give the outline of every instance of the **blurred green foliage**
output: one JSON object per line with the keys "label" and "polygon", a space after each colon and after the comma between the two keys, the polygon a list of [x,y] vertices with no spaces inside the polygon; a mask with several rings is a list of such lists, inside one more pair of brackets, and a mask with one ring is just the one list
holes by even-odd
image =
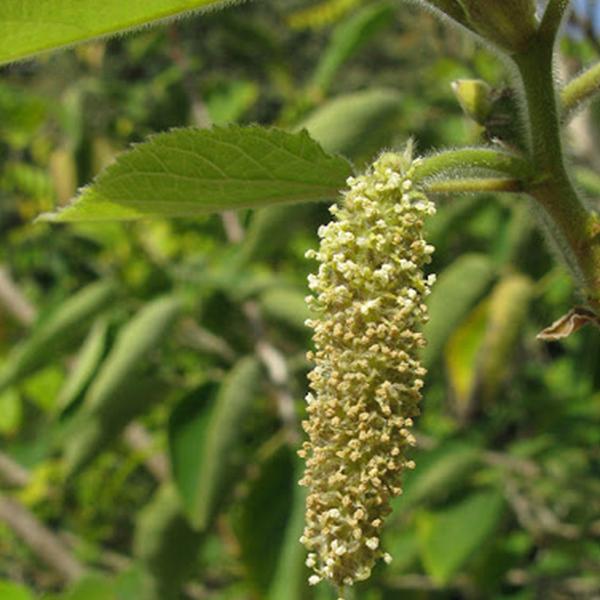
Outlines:
{"label": "blurred green foliage", "polygon": [[[408,2],[274,1],[246,4],[2,69],[0,84],[0,274],[9,273],[23,299],[0,293],[0,422],[1,456],[21,467],[21,479],[0,468],[5,494],[15,498],[58,536],[86,572],[77,582],[64,577],[5,523],[0,523],[0,593],[2,600],[177,599],[181,598],[326,600],[335,597],[324,586],[308,589],[300,537],[304,499],[294,452],[299,442],[307,373],[304,286],[310,267],[303,252],[317,244],[316,228],[329,218],[324,205],[295,205],[185,220],[63,226],[31,223],[34,216],[64,202],[129,144],[174,126],[260,122],[296,130],[305,126],[325,148],[346,154],[360,167],[381,148],[399,146],[414,135],[421,150],[476,142],[481,130],[464,118],[449,86],[456,78],[482,78],[501,89],[510,79],[498,61]],[[440,199],[439,212],[428,225],[438,283],[431,300],[430,344],[424,355],[429,371],[414,458],[417,464],[387,526],[384,544],[395,560],[355,590],[357,600],[464,598],[596,598],[600,596],[600,338],[590,327],[558,345],[537,342],[534,335],[577,302],[569,278],[550,256],[519,198],[487,196]],[[586,38],[564,40],[565,65],[573,71],[597,56],[597,47]],[[597,157],[582,152],[576,159],[591,192]],[[600,120],[594,111],[589,126],[597,133]]]}

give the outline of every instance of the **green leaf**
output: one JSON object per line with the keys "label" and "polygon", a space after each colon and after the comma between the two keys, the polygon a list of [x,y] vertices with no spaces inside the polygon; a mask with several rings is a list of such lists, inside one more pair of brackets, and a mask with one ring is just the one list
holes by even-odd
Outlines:
{"label": "green leaf", "polygon": [[168,384],[157,377],[142,377],[132,375],[120,384],[111,395],[106,397],[104,403],[91,410],[84,410],[75,416],[67,428],[64,451],[67,475],[76,476],[113,443],[132,420],[149,410],[152,406],[166,397],[170,389]]}
{"label": "green leaf", "polygon": [[60,391],[57,400],[56,409],[63,413],[71,408],[73,404],[80,400],[98,367],[104,355],[107,344],[108,323],[106,319],[101,318],[95,322],[78,354],[77,361]]}
{"label": "green leaf", "polygon": [[429,306],[430,322],[424,327],[424,334],[427,341],[427,346],[423,353],[423,363],[429,367],[439,356],[450,335],[489,285],[494,275],[494,267],[492,262],[487,256],[476,254],[466,254],[455,261],[439,276],[428,302]]}
{"label": "green leaf", "polygon": [[129,0],[125,2],[118,0],[103,0],[101,4],[93,0],[42,0],[4,0],[0,6],[0,64],[21,59],[42,52],[141,26],[149,22],[173,16],[188,11],[216,4],[215,0]]}
{"label": "green leaf", "polygon": [[256,465],[259,474],[249,482],[249,488],[245,496],[235,507],[232,522],[241,549],[241,557],[252,585],[263,594],[269,586],[277,563],[293,498],[293,494],[296,483],[294,479],[294,458],[288,446],[279,448],[275,453]]}
{"label": "green leaf", "polygon": [[240,430],[256,397],[261,375],[259,363],[251,356],[240,360],[226,376],[218,391],[211,385],[203,386],[197,396],[188,397],[173,414],[169,426],[169,444],[173,476],[184,505],[185,510],[194,526],[199,529],[205,529],[211,522],[228,491],[236,471],[234,458],[240,437]]}
{"label": "green leaf", "polygon": [[124,381],[133,375],[139,363],[164,343],[176,319],[182,311],[183,305],[182,299],[176,295],[167,295],[147,303],[121,330],[110,352],[90,388],[85,401],[87,408],[94,409],[103,406],[118,389]]}
{"label": "green leaf", "polygon": [[140,310],[121,331],[114,345],[87,392],[81,410],[74,417],[65,445],[67,470],[73,474],[84,468],[96,455],[107,447],[130,421],[166,395],[168,386],[156,376],[140,376],[139,367],[164,341],[182,308],[181,298],[175,296],[166,296],[149,303]]}
{"label": "green leaf", "polygon": [[495,533],[504,511],[504,501],[502,495],[495,491],[486,491],[474,494],[458,504],[437,513],[424,512],[419,515],[417,522],[417,530],[422,560],[427,572],[438,585],[446,585],[452,579]]}
{"label": "green leaf", "polygon": [[70,349],[83,332],[90,318],[107,308],[108,304],[114,297],[116,288],[113,282],[101,281],[90,285],[75,294],[37,324],[28,338],[10,354],[7,361],[0,374],[0,390],[1,390],[34,372],[51,361],[53,361],[63,352]]}
{"label": "green leaf", "polygon": [[118,600],[115,590],[114,583],[107,577],[102,575],[92,574],[86,576],[75,584],[69,591],[62,596],[63,600]]}
{"label": "green leaf", "polygon": [[[299,127],[305,128],[313,138],[319,142],[326,151],[351,155],[374,152],[378,146],[389,142],[391,138],[390,122],[400,113],[402,96],[398,91],[391,89],[372,89],[353,93],[334,98],[318,108],[305,119]],[[344,185],[343,181],[338,189]]]}
{"label": "green leaf", "polygon": [[287,522],[284,536],[275,570],[267,596],[267,600],[279,600],[283,598],[290,600],[302,600],[308,596],[307,587],[308,571],[305,565],[306,551],[302,544],[298,541],[304,529],[305,519],[306,488],[299,486],[296,482],[300,479],[303,466],[298,463],[294,472],[294,492],[291,509]]}
{"label": "green leaf", "polygon": [[339,69],[349,58],[387,24],[391,24],[394,11],[392,5],[386,2],[381,4],[368,5],[344,21],[334,29],[331,39],[317,66],[310,85],[323,91],[327,90]]}
{"label": "green leaf", "polygon": [[33,600],[34,596],[24,587],[15,583],[7,581],[0,581],[0,597],[3,600]]}
{"label": "green leaf", "polygon": [[515,346],[522,337],[523,327],[526,321],[530,304],[534,290],[532,281],[523,275],[513,274],[503,278],[494,289],[490,299],[489,312],[489,320],[479,362],[479,380],[484,401],[488,403],[493,401],[508,373],[510,365],[514,364]]}
{"label": "green leaf", "polygon": [[281,323],[292,327],[300,331],[305,334],[309,333],[304,321],[310,317],[310,312],[305,300],[306,293],[293,288],[277,287],[268,289],[260,296],[260,303],[265,315]]}
{"label": "green leaf", "polygon": [[307,225],[309,217],[312,213],[313,207],[306,204],[297,204],[295,205],[277,205],[260,209],[254,212],[243,241],[240,246],[239,257],[240,262],[246,263],[256,260],[263,259],[280,254],[286,248],[293,233]]}
{"label": "green leaf", "polygon": [[411,507],[418,506],[426,502],[434,502],[441,497],[448,496],[458,486],[463,483],[466,477],[471,475],[481,460],[481,450],[477,446],[459,442],[450,441],[430,452],[420,454],[418,458],[418,468],[407,474],[405,484],[404,493],[395,503],[400,511],[404,511]]}
{"label": "green leaf", "polygon": [[166,600],[180,597],[178,593],[180,586],[192,575],[202,541],[203,535],[193,530],[185,517],[179,496],[171,484],[165,484],[157,491],[149,504],[144,507],[137,520],[133,546],[135,556],[139,558],[152,576],[152,589],[143,597],[147,600]]}
{"label": "green leaf", "polygon": [[526,319],[533,289],[531,280],[520,274],[511,274],[504,277],[494,288],[491,294],[478,305],[474,309],[453,333],[444,352],[450,385],[452,389],[456,412],[464,417],[469,415],[473,408],[476,400],[480,399],[489,405],[496,397],[513,361],[515,347],[522,335],[522,327]]}
{"label": "green leaf", "polygon": [[475,393],[478,382],[478,359],[485,335],[489,316],[489,297],[485,299],[477,305],[451,334],[444,351],[444,355],[449,383],[452,393],[453,412],[462,420],[469,420],[475,408]]}
{"label": "green leaf", "polygon": [[341,157],[327,155],[306,132],[290,133],[272,128],[230,126],[206,130],[190,128],[180,129],[157,135],[125,152],[69,205],[58,212],[42,215],[42,220],[65,221],[125,220],[146,217],[185,217],[203,215],[216,211],[273,205],[278,203],[321,201],[335,198],[351,172],[351,165]]}

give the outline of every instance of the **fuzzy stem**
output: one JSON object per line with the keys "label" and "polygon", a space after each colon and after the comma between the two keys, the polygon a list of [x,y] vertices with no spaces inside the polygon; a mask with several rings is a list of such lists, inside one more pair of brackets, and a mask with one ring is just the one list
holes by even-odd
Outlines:
{"label": "fuzzy stem", "polygon": [[514,56],[524,87],[530,127],[532,160],[535,168],[535,177],[527,187],[527,191],[534,197],[545,213],[543,219],[549,226],[550,233],[576,278],[583,287],[588,300],[595,310],[600,313],[600,246],[595,238],[599,230],[598,216],[588,210],[576,193],[564,163],[559,117],[552,66],[554,42],[547,38],[550,23],[556,23],[560,9],[565,3],[561,0],[549,4],[544,21],[545,27],[544,34],[534,40],[527,52]]}
{"label": "fuzzy stem", "polygon": [[567,122],[570,117],[581,107],[600,93],[600,62],[581,73],[568,83],[562,90],[560,95],[562,110],[562,121]]}
{"label": "fuzzy stem", "polygon": [[511,178],[503,177],[505,178],[464,178],[441,180],[433,180],[423,186],[424,190],[429,193],[469,193],[504,192],[523,192],[523,185],[520,180]]}
{"label": "fuzzy stem", "polygon": [[516,179],[527,178],[531,171],[530,163],[520,157],[510,153],[489,148],[466,148],[449,150],[423,157],[419,166],[415,170],[414,181],[419,182],[429,177],[450,172],[478,169],[483,169],[510,176]]}
{"label": "fuzzy stem", "polygon": [[543,41],[549,46],[553,46],[557,34],[567,10],[570,5],[570,0],[549,0],[549,2],[540,25],[538,34],[538,38]]}

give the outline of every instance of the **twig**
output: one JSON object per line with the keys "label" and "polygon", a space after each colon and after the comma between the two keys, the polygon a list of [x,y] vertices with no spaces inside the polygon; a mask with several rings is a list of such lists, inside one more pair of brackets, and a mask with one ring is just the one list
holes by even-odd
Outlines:
{"label": "twig", "polygon": [[28,484],[30,477],[28,471],[9,456],[0,451],[0,480],[5,485],[11,487],[23,487]]}
{"label": "twig", "polygon": [[148,470],[155,478],[158,482],[164,482],[168,480],[170,476],[169,462],[165,454],[155,449],[151,434],[147,431],[145,427],[139,423],[134,421],[127,426],[123,434],[126,443],[135,451],[142,455],[144,464]]}
{"label": "twig", "polygon": [[8,271],[4,266],[0,266],[0,301],[11,313],[19,322],[26,326],[30,326],[36,318],[36,311],[34,307],[23,294],[17,285],[12,279]]}
{"label": "twig", "polygon": [[39,521],[34,515],[18,502],[0,494],[0,519],[6,523],[13,531],[31,550],[38,558],[51,567],[67,581],[71,582],[78,579],[83,575],[85,570],[82,564],[71,554],[69,550],[59,537]]}

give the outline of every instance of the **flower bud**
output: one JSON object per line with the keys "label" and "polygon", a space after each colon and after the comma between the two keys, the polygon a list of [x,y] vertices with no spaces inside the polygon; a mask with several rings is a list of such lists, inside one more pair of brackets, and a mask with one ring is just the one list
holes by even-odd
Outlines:
{"label": "flower bud", "polygon": [[492,110],[493,104],[491,97],[492,89],[487,83],[481,80],[469,79],[462,79],[452,82],[452,89],[462,108],[467,116],[480,125],[484,125]]}
{"label": "flower bud", "polygon": [[315,583],[326,578],[340,588],[368,578],[377,559],[390,560],[380,543],[382,521],[391,512],[390,500],[401,493],[402,472],[415,466],[406,455],[415,442],[410,430],[418,411],[425,371],[419,363],[419,349],[425,344],[419,327],[427,320],[425,301],[434,278],[424,276],[424,267],[430,262],[433,249],[423,238],[424,217],[435,212],[434,206],[412,183],[415,161],[407,154],[384,153],[365,174],[348,180],[349,187],[341,204],[332,210],[336,220],[319,229],[320,248],[313,256],[321,265],[311,280],[311,288],[315,295],[308,298],[315,317],[310,320],[316,350],[308,355],[315,365],[309,377],[312,390],[307,397],[308,420],[303,424],[309,438],[299,453],[307,462],[302,484],[308,486],[306,525],[301,541],[306,545]]}

